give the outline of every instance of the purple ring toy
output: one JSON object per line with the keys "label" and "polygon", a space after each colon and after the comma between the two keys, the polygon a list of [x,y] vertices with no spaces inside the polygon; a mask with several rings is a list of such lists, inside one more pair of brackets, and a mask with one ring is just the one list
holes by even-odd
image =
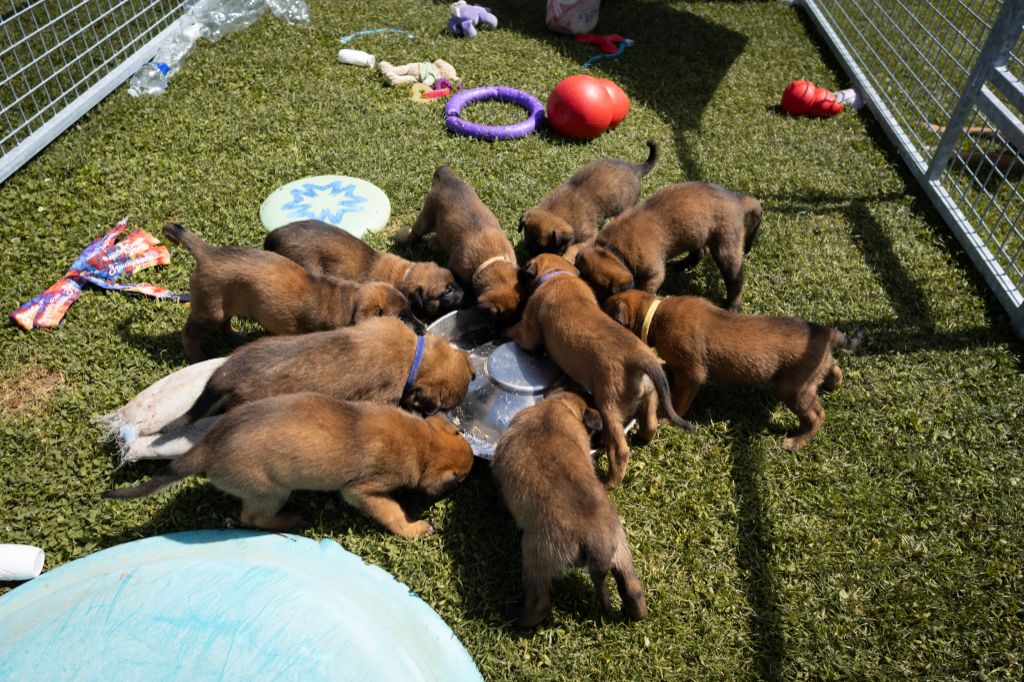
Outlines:
{"label": "purple ring toy", "polygon": [[[445,108],[446,127],[453,132],[489,141],[519,138],[533,133],[544,119],[544,105],[535,97],[528,93],[514,88],[502,86],[485,86],[462,91],[450,98]],[[517,123],[504,126],[491,126],[472,123],[461,118],[460,112],[466,105],[485,100],[496,100],[515,104],[527,110],[528,114],[527,118]]]}

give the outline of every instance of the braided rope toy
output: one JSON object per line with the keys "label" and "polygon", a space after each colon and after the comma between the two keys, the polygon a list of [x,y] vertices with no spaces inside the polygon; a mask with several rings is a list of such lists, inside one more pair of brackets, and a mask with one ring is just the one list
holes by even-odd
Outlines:
{"label": "braided rope toy", "polygon": [[603,59],[620,57],[624,52],[626,48],[633,45],[634,41],[617,34],[600,35],[588,34],[576,35],[576,40],[580,42],[587,42],[597,45],[603,53],[592,56],[583,63],[581,68],[588,68],[598,61]]}

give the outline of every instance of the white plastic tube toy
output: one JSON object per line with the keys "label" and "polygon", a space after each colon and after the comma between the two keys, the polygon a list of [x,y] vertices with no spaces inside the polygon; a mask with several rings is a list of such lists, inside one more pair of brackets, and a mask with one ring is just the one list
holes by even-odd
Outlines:
{"label": "white plastic tube toy", "polygon": [[341,49],[338,54],[338,59],[341,63],[372,68],[375,64],[375,56],[364,51],[349,49]]}
{"label": "white plastic tube toy", "polygon": [[22,581],[31,579],[36,577],[41,573],[45,559],[43,550],[34,546],[14,544],[0,544],[0,581]]}

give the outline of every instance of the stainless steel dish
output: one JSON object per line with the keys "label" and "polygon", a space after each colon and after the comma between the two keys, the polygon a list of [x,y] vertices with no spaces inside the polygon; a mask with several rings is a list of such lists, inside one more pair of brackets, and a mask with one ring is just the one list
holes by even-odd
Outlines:
{"label": "stainless steel dish", "polygon": [[[448,413],[463,433],[476,456],[491,461],[500,437],[514,416],[521,410],[542,400],[547,393],[563,387],[578,386],[543,353],[528,354],[513,342],[502,338],[495,329],[494,324],[472,309],[463,309],[446,314],[431,324],[427,330],[447,338],[457,347],[469,353],[475,374],[464,402]],[[631,420],[624,426],[627,432],[632,430],[637,421]],[[596,433],[593,438],[595,449],[599,446],[600,434]]]}
{"label": "stainless steel dish", "polygon": [[470,384],[466,399],[449,414],[468,440],[477,456],[489,460],[493,457],[499,438],[513,417],[521,410],[542,400],[545,394],[564,385],[568,380],[565,374],[543,354],[528,354],[511,341],[505,340],[498,335],[493,324],[473,309],[464,309],[449,313],[429,325],[429,331],[448,338],[455,346],[469,353],[476,376]]}

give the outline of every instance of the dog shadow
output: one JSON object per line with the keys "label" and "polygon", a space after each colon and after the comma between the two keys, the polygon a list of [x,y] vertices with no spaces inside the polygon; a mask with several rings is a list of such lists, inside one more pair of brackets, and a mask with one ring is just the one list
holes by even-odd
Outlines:
{"label": "dog shadow", "polygon": [[[132,318],[126,318],[117,326],[116,331],[124,343],[144,351],[155,361],[172,365],[183,365],[187,363],[182,343],[180,330],[155,333],[142,332],[137,329]],[[209,358],[224,357],[240,347],[267,334],[258,324],[243,320],[235,320],[235,327],[241,334],[237,336],[217,331],[203,340],[203,349]]]}
{"label": "dog shadow", "polygon": [[[118,533],[98,536],[93,539],[99,547],[105,548],[133,541],[169,533],[207,529],[221,529],[238,527],[236,521],[240,505],[237,499],[219,491],[206,481],[196,485],[175,487],[168,495],[169,499],[149,520],[140,525],[134,525]],[[114,485],[120,487],[120,483],[134,482],[152,475],[164,467],[167,462],[147,461],[118,469],[114,475]],[[120,500],[101,500],[102,504],[127,505],[132,503]]]}
{"label": "dog shadow", "polygon": [[450,507],[442,536],[445,553],[452,558],[455,584],[467,618],[498,626],[509,625],[509,613],[521,597],[519,539],[519,532],[512,518],[504,506],[497,483],[491,474],[489,462],[476,458],[470,476],[450,495]]}
{"label": "dog shadow", "polygon": [[699,393],[687,417],[698,423],[726,421],[729,425],[731,463],[730,472],[733,483],[733,496],[737,511],[737,532],[738,542],[736,563],[744,577],[744,592],[751,609],[748,625],[758,677],[764,680],[781,680],[782,662],[785,657],[785,643],[778,595],[777,580],[772,569],[774,538],[771,521],[768,517],[761,491],[765,430],[775,438],[785,429],[772,422],[771,414],[778,402],[768,389],[725,386],[706,384]]}

